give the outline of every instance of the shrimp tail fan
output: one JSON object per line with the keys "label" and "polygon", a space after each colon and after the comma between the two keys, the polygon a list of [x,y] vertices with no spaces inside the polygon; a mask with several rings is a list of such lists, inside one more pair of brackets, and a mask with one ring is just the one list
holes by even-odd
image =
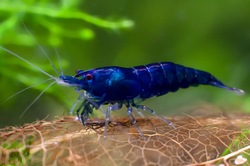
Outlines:
{"label": "shrimp tail fan", "polygon": [[234,92],[239,95],[243,95],[245,92],[243,90],[235,88],[229,87],[225,85],[220,81],[215,78],[208,83],[208,84],[214,86],[221,88],[223,88]]}

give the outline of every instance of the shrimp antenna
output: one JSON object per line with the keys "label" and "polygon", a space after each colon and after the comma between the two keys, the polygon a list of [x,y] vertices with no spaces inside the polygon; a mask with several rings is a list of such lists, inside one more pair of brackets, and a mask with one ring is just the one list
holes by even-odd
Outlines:
{"label": "shrimp antenna", "polygon": [[56,53],[57,57],[59,61],[61,72],[62,77],[64,75],[61,61],[59,54],[56,48],[56,46],[54,46],[54,49]]}
{"label": "shrimp antenna", "polygon": [[47,79],[32,85],[22,90],[21,90],[18,92],[14,94],[5,100],[1,105],[3,104],[10,99],[22,92],[35,86],[39,84],[43,83],[52,79],[53,78],[48,78],[50,79]]}
{"label": "shrimp antenna", "polygon": [[26,30],[37,44],[47,58],[51,64],[56,73],[60,76],[59,72],[58,71],[54,65],[45,51],[41,46],[36,39],[28,29],[24,23],[25,22],[21,21]]}
{"label": "shrimp antenna", "polygon": [[1,49],[5,50],[5,51],[10,53],[11,54],[24,61],[27,63],[40,71],[51,78],[55,79],[56,81],[57,79],[57,78],[49,74],[41,69],[30,62],[16,54],[5,48],[1,46],[0,47]]}
{"label": "shrimp antenna", "polygon": [[45,91],[55,83],[58,81],[55,81],[53,82],[46,87],[36,98],[23,112],[19,118],[20,120],[22,117],[33,104],[38,100]]}

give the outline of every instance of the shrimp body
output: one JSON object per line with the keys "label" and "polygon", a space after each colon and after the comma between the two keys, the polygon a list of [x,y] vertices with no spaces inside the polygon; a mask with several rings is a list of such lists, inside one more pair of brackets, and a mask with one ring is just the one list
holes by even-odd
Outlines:
{"label": "shrimp body", "polygon": [[[73,79],[70,84],[74,84],[75,83],[80,84],[79,88],[86,91],[91,94],[92,97],[97,100],[102,100],[102,102],[109,101],[129,100],[140,97],[139,98],[144,100],[151,97],[164,95],[170,92],[176,92],[180,88],[187,88],[190,86],[197,86],[200,84],[206,85],[210,85],[234,91],[243,92],[243,91],[238,89],[225,86],[222,82],[215,78],[214,76],[207,72],[190,68],[175,64],[171,62],[164,62],[160,63],[153,63],[148,65],[142,66],[138,66],[130,68],[116,67],[106,67],[88,70],[89,71],[78,70],[76,75]],[[65,80],[62,76],[61,80]]]}
{"label": "shrimp body", "polygon": [[[151,97],[164,95],[170,92],[175,92],[181,88],[188,88],[189,86],[210,85],[230,90],[241,93],[245,93],[242,90],[226,86],[212,75],[207,72],[186,67],[170,62],[164,62],[160,63],[154,63],[143,66],[138,66],[130,68],[117,67],[117,66],[97,68],[85,71],[77,69],[75,77],[67,76],[60,76],[60,79],[65,83],[72,85],[76,85],[79,93],[81,96],[80,90],[85,90],[91,98],[90,102],[84,101],[77,111],[77,115],[84,125],[84,120],[88,119],[88,114],[92,112],[91,104],[98,109],[100,105],[111,104],[106,111],[106,118],[104,136],[105,138],[110,115],[110,111],[114,111],[118,110],[122,107],[123,103],[128,109],[127,113],[130,118],[144,139],[145,138],[132,115],[132,107],[147,111],[155,115],[163,120],[167,123],[175,128],[172,123],[152,110],[142,105],[135,104],[135,100],[141,99],[143,101]],[[78,112],[82,109],[81,116]]]}

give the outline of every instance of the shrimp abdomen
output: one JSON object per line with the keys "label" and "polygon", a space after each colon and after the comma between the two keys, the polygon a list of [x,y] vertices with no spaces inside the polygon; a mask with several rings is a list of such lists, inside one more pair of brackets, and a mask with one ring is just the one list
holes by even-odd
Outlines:
{"label": "shrimp abdomen", "polygon": [[190,86],[197,86],[201,84],[206,85],[210,85],[218,87],[235,91],[244,92],[238,89],[225,86],[222,82],[215,78],[214,76],[207,72],[191,68],[185,67],[181,65],[175,64],[171,62],[162,62],[160,63],[154,63],[143,66],[137,66],[133,68],[138,76],[142,86],[142,91],[141,89],[140,97],[145,99],[154,96],[160,96],[168,93],[169,92],[176,92],[180,88],[187,88]]}

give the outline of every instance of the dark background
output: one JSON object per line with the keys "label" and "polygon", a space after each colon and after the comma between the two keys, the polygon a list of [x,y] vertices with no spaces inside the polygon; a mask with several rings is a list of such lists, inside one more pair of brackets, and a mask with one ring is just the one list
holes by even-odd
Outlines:
{"label": "dark background", "polygon": [[[249,82],[250,60],[250,1],[246,0],[238,1],[234,0],[210,1],[212,0],[196,1],[192,0],[186,1],[149,0],[141,1],[124,0],[116,1],[104,0],[91,0],[87,1],[75,0],[53,1],[43,0],[39,1],[29,0],[20,1],[0,0],[0,45],[19,55],[50,74],[56,76],[48,60],[32,37],[25,29],[21,22],[22,21],[47,53],[57,68],[60,69],[59,64],[54,48],[55,45],[60,55],[65,75],[74,75],[77,69],[86,70],[99,67],[110,66],[116,66],[129,67],[157,62],[168,61],[209,72],[215,76],[227,85],[245,90],[246,95],[239,96],[229,91],[209,86],[203,86],[181,90],[176,93],[170,93],[164,96],[147,100],[143,104],[165,116],[179,115],[184,112],[188,112],[198,105],[213,104],[228,111],[250,112]],[[19,117],[27,107],[50,83],[45,83],[31,88],[12,98],[0,106],[0,126],[19,125],[48,117],[52,119],[56,116],[68,115],[70,109],[78,96],[73,87],[66,87],[59,85],[54,85],[45,92],[28,110],[20,120]],[[0,48],[0,103],[5,101],[10,96],[25,88],[48,78],[46,75]],[[116,112],[116,116],[127,116],[124,108],[122,111]],[[95,111],[96,115],[101,111]]]}

